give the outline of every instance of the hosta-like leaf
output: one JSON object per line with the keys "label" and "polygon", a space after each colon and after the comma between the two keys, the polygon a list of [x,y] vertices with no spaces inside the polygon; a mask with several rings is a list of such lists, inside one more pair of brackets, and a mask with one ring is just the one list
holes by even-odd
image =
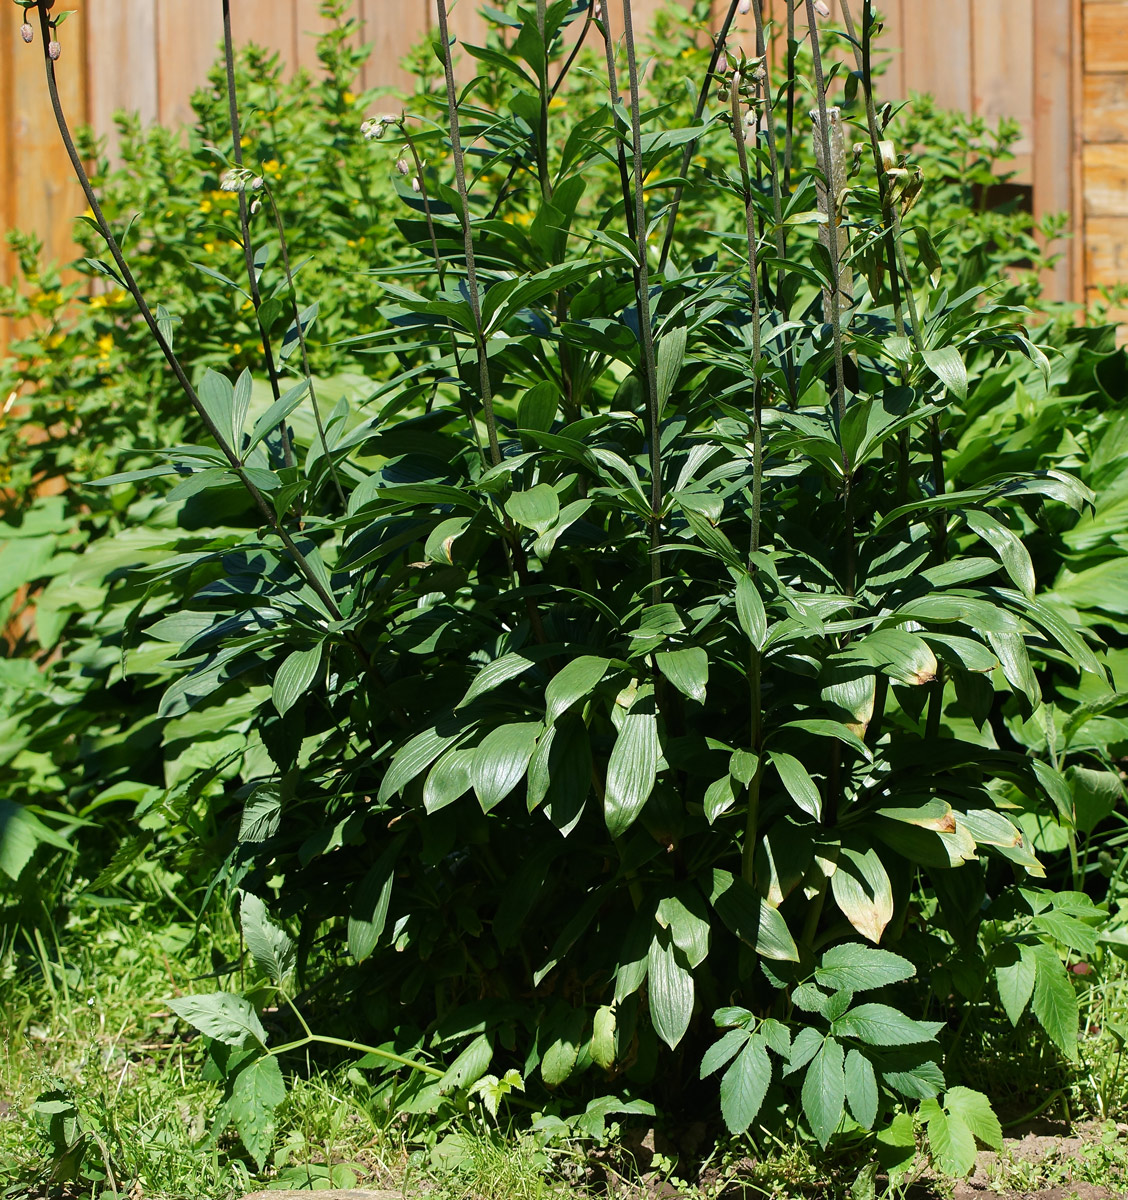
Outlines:
{"label": "hosta-like leaf", "polygon": [[649,954],[648,989],[651,1017],[656,1032],[671,1049],[675,1049],[687,1030],[692,1013],[694,1000],[694,988],[693,977],[688,967],[680,957],[669,934],[664,932],[654,935]]}
{"label": "hosta-like leaf", "polygon": [[544,533],[554,525],[560,513],[559,498],[554,488],[547,484],[538,484],[525,492],[513,492],[505,502],[505,510],[517,524],[535,531],[538,535]]}
{"label": "hosta-like leaf", "polygon": [[705,702],[709,663],[707,653],[697,646],[683,649],[660,651],[655,656],[655,661],[660,671],[671,684],[687,697],[700,703]]}
{"label": "hosta-like leaf", "polygon": [[660,751],[657,717],[652,696],[643,696],[638,699],[624,718],[608,762],[605,792],[605,821],[612,837],[621,837],[636,820],[654,788]]}
{"label": "hosta-like leaf", "polygon": [[611,667],[611,660],[596,656],[580,656],[566,664],[550,681],[545,689],[546,711],[546,724],[551,725],[566,711],[580,700],[589,697]]}
{"label": "hosta-like leaf", "polygon": [[853,927],[868,940],[877,943],[892,917],[894,908],[891,881],[877,853],[871,848],[863,854],[843,847],[834,875],[831,878],[832,893],[839,908]]}
{"label": "hosta-like leaf", "polygon": [[710,902],[718,915],[731,932],[747,944],[754,947],[760,956],[777,961],[799,961],[798,949],[782,915],[768,904],[743,878],[721,869],[713,869],[704,881]]}
{"label": "hosta-like leaf", "polygon": [[316,677],[321,664],[323,646],[320,644],[307,650],[293,651],[281,664],[276,673],[272,689],[272,702],[280,715],[284,715],[306,691]]}
{"label": "hosta-like leaf", "polygon": [[754,582],[750,576],[742,575],[737,584],[735,595],[738,620],[742,629],[757,652],[761,652],[766,644],[768,628],[766,612],[762,600]]}
{"label": "hosta-like leaf", "polygon": [[769,754],[769,759],[777,771],[786,791],[798,807],[817,820],[821,820],[822,802],[821,795],[816,784],[802,763],[792,755],[772,750]]}
{"label": "hosta-like leaf", "polygon": [[968,390],[968,379],[967,370],[959,351],[954,347],[948,346],[938,349],[922,351],[922,358],[929,369],[959,401],[966,401]]}
{"label": "hosta-like leaf", "polygon": [[695,968],[703,962],[709,951],[710,929],[708,916],[699,893],[691,886],[680,889],[677,895],[666,897],[659,902],[656,912],[656,922],[661,928],[669,930],[675,946],[684,954],[691,968]]}
{"label": "hosta-like leaf", "polygon": [[552,1040],[542,1056],[540,1069],[543,1081],[548,1088],[556,1088],[566,1081],[574,1070],[579,1052],[586,1018],[582,1009],[570,1009],[561,1020],[552,1022],[548,1035]]}
{"label": "hosta-like leaf", "polygon": [[1012,581],[1029,600],[1034,600],[1036,584],[1033,565],[1029,552],[1019,537],[1015,533],[993,517],[977,509],[969,508],[964,514],[967,524],[995,551]]}
{"label": "hosta-like leaf", "polygon": [[517,678],[534,665],[533,657],[523,653],[510,653],[502,656],[481,669],[476,676],[457,707],[462,709],[480,696],[493,690],[512,679]]}
{"label": "hosta-like leaf", "polygon": [[538,722],[521,722],[498,727],[488,734],[474,751],[470,766],[471,782],[484,812],[488,812],[513,791],[524,776],[543,726]]}
{"label": "hosta-like leaf", "polygon": [[591,1054],[593,1062],[602,1069],[608,1070],[614,1065],[615,1059],[616,1025],[616,1012],[614,1006],[604,1005],[597,1009],[593,1021],[593,1029],[591,1041]]}
{"label": "hosta-like leaf", "polygon": [[464,749],[456,746],[444,753],[431,768],[424,783],[423,799],[426,813],[434,813],[456,801],[471,788],[471,768],[476,751],[472,749]]}

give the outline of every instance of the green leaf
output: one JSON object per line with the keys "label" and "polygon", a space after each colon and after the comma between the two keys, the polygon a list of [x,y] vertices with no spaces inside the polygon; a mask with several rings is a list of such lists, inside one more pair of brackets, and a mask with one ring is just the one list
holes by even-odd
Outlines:
{"label": "green leaf", "polygon": [[704,649],[697,647],[683,649],[658,651],[655,655],[655,661],[662,675],[682,694],[699,703],[705,703],[709,666],[708,657]]}
{"label": "green leaf", "polygon": [[47,826],[25,807],[12,801],[0,799],[0,869],[13,880],[17,880],[41,843],[48,844],[60,849],[71,850],[70,844]]}
{"label": "green leaf", "polygon": [[662,412],[672,393],[685,359],[688,330],[683,326],[668,331],[659,339],[657,349],[657,388],[658,410]]}
{"label": "green leaf", "polygon": [[530,490],[511,494],[504,504],[505,510],[517,524],[535,531],[538,535],[543,534],[554,525],[560,514],[559,498],[555,490],[547,484],[538,484]]}
{"label": "green leaf", "polygon": [[372,954],[386,926],[396,867],[403,844],[402,838],[396,838],[369,869],[361,881],[349,911],[347,934],[348,953],[358,962],[362,962]]}
{"label": "green leaf", "polygon": [[922,357],[925,364],[930,370],[959,401],[966,402],[968,392],[968,379],[966,367],[958,350],[950,346],[939,349],[922,351]]}
{"label": "green leaf", "polygon": [[841,1045],[832,1038],[826,1038],[807,1068],[801,1094],[803,1109],[812,1131],[824,1149],[843,1118],[845,1097],[844,1053]]}
{"label": "green leaf", "polygon": [[266,1045],[266,1033],[253,1006],[245,997],[231,993],[217,992],[176,998],[168,1001],[170,1009],[203,1034],[233,1047],[241,1049]]}
{"label": "green leaf", "polygon": [[816,784],[801,762],[792,755],[772,750],[769,754],[769,759],[777,771],[785,789],[797,806],[816,820],[821,820],[822,799]]}
{"label": "green leaf", "polygon": [[528,655],[520,653],[508,653],[486,665],[478,672],[467,691],[456,707],[464,708],[480,696],[493,690],[512,679],[517,678],[534,665],[534,660]]}
{"label": "green leaf", "polygon": [[580,700],[588,698],[606,674],[612,663],[606,658],[585,655],[574,659],[565,665],[549,682],[545,690],[546,710],[546,725],[552,725],[566,711]]}
{"label": "green leaf", "polygon": [[877,1118],[879,1096],[875,1073],[872,1065],[868,1059],[856,1049],[851,1049],[846,1056],[844,1069],[846,1101],[855,1120],[865,1129],[871,1130]]}
{"label": "green leaf", "polygon": [[989,544],[996,553],[1012,581],[1028,600],[1034,600],[1036,583],[1032,561],[1028,550],[1016,534],[996,519],[981,511],[968,508],[964,514],[967,525]]}
{"label": "green leaf", "polygon": [[492,1060],[493,1052],[492,1042],[488,1034],[481,1034],[462,1051],[438,1082],[438,1087],[441,1094],[446,1095],[452,1092],[469,1087],[485,1074]]}
{"label": "green leaf", "polygon": [[975,1136],[959,1117],[949,1115],[935,1102],[921,1105],[921,1115],[928,1113],[926,1123],[930,1151],[935,1164],[947,1175],[961,1177],[968,1175],[974,1168],[976,1159]]}
{"label": "green leaf", "polygon": [[275,1111],[285,1099],[286,1090],[278,1060],[275,1056],[262,1056],[243,1066],[233,1080],[226,1108],[246,1149],[256,1163],[260,1171],[264,1169],[274,1140],[276,1129]]}
{"label": "green leaf", "polygon": [[242,891],[240,903],[240,922],[246,945],[256,963],[278,988],[284,988],[288,978],[296,966],[296,948],[294,942],[284,930],[269,919],[263,900],[251,893]]}
{"label": "green leaf", "polygon": [[285,715],[312,684],[317,675],[322,661],[323,645],[319,644],[309,649],[294,651],[282,662],[276,673],[272,688],[272,702],[279,715]]}
{"label": "green leaf", "polygon": [[1003,1007],[1012,1025],[1016,1026],[1032,996],[1035,982],[1036,962],[1032,955],[1021,951],[1030,949],[1010,946],[1013,961],[996,966],[995,972],[996,982]]}
{"label": "green leaf", "polygon": [[855,943],[844,943],[825,951],[814,976],[819,985],[828,989],[858,992],[880,988],[912,978],[916,973],[916,968],[906,959],[891,952]]}
{"label": "green leaf", "polygon": [[710,872],[706,882],[710,902],[717,914],[734,935],[755,949],[763,957],[777,961],[799,961],[798,949],[782,915],[768,904],[743,878],[721,869],[715,869]]}
{"label": "green leaf", "polygon": [[745,574],[738,581],[736,588],[736,604],[738,620],[742,629],[757,652],[762,652],[766,643],[768,630],[766,613],[761,597],[751,577]]}
{"label": "green leaf", "polygon": [[652,940],[649,955],[648,989],[651,1017],[656,1032],[671,1049],[675,1049],[687,1030],[692,1013],[694,1000],[694,982],[690,970],[679,961],[678,953],[669,934],[661,931]]}
{"label": "green leaf", "polygon": [[381,804],[400,791],[430,765],[447,749],[467,736],[468,730],[448,719],[414,736],[397,751],[381,783],[377,798]]}
{"label": "green leaf", "polygon": [[227,445],[237,449],[241,440],[241,427],[235,428],[236,409],[235,390],[229,379],[209,367],[200,381],[197,392],[201,404]]}
{"label": "green leaf", "polygon": [[728,1029],[704,1054],[699,1073],[699,1078],[704,1079],[724,1067],[746,1044],[751,1036],[746,1028]]}
{"label": "green leaf", "polygon": [[1001,1125],[987,1097],[980,1092],[961,1086],[949,1088],[944,1097],[944,1107],[950,1116],[959,1118],[978,1141],[991,1148],[998,1150],[1002,1149],[1003,1137]]}
{"label": "green leaf", "polygon": [[423,793],[424,807],[427,813],[434,813],[455,802],[471,788],[471,766],[476,751],[455,746],[442,755],[429,771],[425,780]]}
{"label": "green leaf", "polygon": [[709,950],[710,930],[708,916],[698,892],[691,886],[683,886],[677,895],[665,897],[658,903],[655,919],[660,928],[669,930],[675,946],[682,952],[691,968],[696,968],[706,959]]}
{"label": "green leaf", "polygon": [[605,818],[607,827],[612,837],[621,837],[638,818],[655,785],[660,748],[657,717],[652,696],[641,692],[624,718],[608,762],[605,792]]}
{"label": "green leaf", "polygon": [[[772,1075],[772,1067],[766,1048],[760,1040],[751,1038],[722,1078],[720,1088],[721,1112],[728,1130],[733,1134],[741,1134],[749,1128],[761,1109]],[[729,1031],[738,1034],[744,1031]]]}
{"label": "green leaf", "polygon": [[866,1003],[850,1010],[834,1022],[833,1029],[836,1036],[854,1038],[871,1046],[890,1047],[919,1044],[933,1040],[942,1023],[919,1022],[891,1007],[880,1003]]}
{"label": "green leaf", "polygon": [[554,1022],[552,1028],[555,1037],[543,1054],[540,1068],[543,1082],[550,1089],[558,1087],[567,1080],[574,1070],[579,1052],[586,1018],[583,1009],[569,1009],[563,1021],[558,1024]]}
{"label": "green leaf", "polygon": [[453,565],[453,544],[466,530],[474,518],[466,516],[448,518],[440,522],[431,532],[426,541],[424,549],[425,557],[430,561],[445,565]]}
{"label": "green leaf", "polygon": [[735,795],[732,776],[727,774],[707,787],[704,798],[704,810],[708,822],[711,826],[718,817],[731,809],[735,803]]}
{"label": "green leaf", "polygon": [[474,751],[470,766],[471,782],[483,811],[488,812],[510,794],[524,776],[538,738],[544,727],[540,722],[521,722],[497,727],[486,736]]}
{"label": "green leaf", "polygon": [[591,1042],[591,1054],[593,1062],[603,1070],[610,1070],[615,1062],[615,1049],[617,1020],[615,1007],[611,1005],[602,1005],[596,1011],[593,1021],[593,1030]]}
{"label": "green leaf", "polygon": [[545,381],[535,385],[525,392],[518,404],[517,419],[518,429],[549,431],[555,419],[560,398],[560,394],[556,384],[550,381]]}
{"label": "green leaf", "polygon": [[281,425],[285,422],[286,418],[295,410],[307,394],[308,382],[304,379],[284,393],[255,421],[247,444],[243,452],[244,458],[258,445]]}
{"label": "green leaf", "polygon": [[839,909],[858,933],[875,943],[879,942],[885,928],[892,918],[894,906],[890,879],[876,851],[871,848],[862,854],[845,847],[841,851],[836,870],[831,878],[831,889]]}
{"label": "green leaf", "polygon": [[1048,946],[1039,945],[1029,949],[1034,958],[1036,969],[1032,1008],[1035,1016],[1053,1042],[1074,1062],[1077,1057],[1079,1011],[1077,998],[1067,972],[1055,950]]}

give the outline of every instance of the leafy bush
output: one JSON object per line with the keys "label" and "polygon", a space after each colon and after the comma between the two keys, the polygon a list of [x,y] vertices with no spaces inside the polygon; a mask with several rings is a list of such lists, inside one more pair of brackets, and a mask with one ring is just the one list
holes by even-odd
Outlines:
{"label": "leafy bush", "polygon": [[[1099,952],[1098,870],[1078,844],[1120,805],[1118,698],[1093,647],[1123,630],[1069,570],[1036,590],[1082,547],[1115,573],[1116,518],[1075,517],[1103,487],[1116,497],[1118,420],[1104,420],[1047,469],[1045,445],[1122,378],[1124,360],[1092,334],[1023,330],[1024,311],[980,285],[976,245],[998,265],[1028,252],[1021,218],[968,217],[956,184],[921,188],[868,99],[871,14],[865,4],[853,116],[866,149],[849,184],[816,54],[815,158],[833,166],[831,196],[797,135],[785,193],[778,110],[763,123],[763,71],[733,48],[710,78],[707,53],[679,35],[706,100],[700,122],[684,96],[644,107],[630,38],[616,65],[624,98],[610,105],[598,58],[581,58],[560,92],[565,31],[604,32],[586,4],[563,1],[509,10],[487,47],[468,48],[483,72],[472,90],[441,80],[412,99],[413,114],[370,121],[389,151],[358,138],[343,84],[356,62],[331,38],[334,74],[286,139],[271,130],[259,173],[226,169],[225,212],[249,204],[261,327],[298,384],[273,390],[237,368],[257,358],[244,331],[231,369],[216,327],[246,330],[239,246],[195,276],[162,247],[159,222],[140,238],[143,288],[162,298],[154,325],[185,352],[182,397],[162,393],[76,529],[78,496],[24,504],[10,524],[28,548],[21,584],[55,578],[35,600],[38,642],[64,655],[44,676],[13,659],[5,790],[64,794],[63,835],[114,802],[135,802],[138,831],[95,885],[108,887],[148,852],[199,856],[180,865],[241,906],[242,929],[267,991],[182,998],[176,1009],[209,1036],[227,1107],[254,1159],[266,1160],[283,1049],[355,1042],[313,1033],[293,1006],[298,978],[324,1029],[365,1030],[379,1101],[412,1112],[506,1103],[523,1087],[548,1114],[537,1128],[596,1131],[613,1112],[690,1111],[715,1100],[732,1132],[802,1120],[818,1143],[862,1146],[896,1173],[914,1156],[913,1105],[942,1167],[958,1173],[999,1128],[983,1096],[945,1080],[944,1057],[967,1006],[995,1001],[1015,1023],[1027,1007],[1064,1055],[1077,1052],[1077,1003],[1065,961]],[[24,829],[8,871],[21,882],[48,811],[6,799],[7,829]],[[186,179],[202,153],[155,134],[139,169]],[[157,339],[138,322],[114,319],[115,335],[137,341],[140,379],[158,379]],[[254,1003],[278,990],[300,1024],[281,1048]],[[282,86],[252,53],[251,105],[270,115]],[[366,229],[382,302],[368,313],[356,229]],[[223,81],[197,107],[218,146]],[[355,349],[365,354],[365,382],[329,378]],[[1069,853],[1068,876],[1049,879],[1034,850]],[[103,235],[135,204],[119,176]],[[72,338],[89,338],[110,306],[91,302]],[[658,263],[676,189],[684,190],[669,254]],[[303,240],[324,255],[292,279]],[[354,189],[387,197],[353,217]],[[142,399],[123,386],[124,425]],[[123,291],[132,281],[99,250]]]}

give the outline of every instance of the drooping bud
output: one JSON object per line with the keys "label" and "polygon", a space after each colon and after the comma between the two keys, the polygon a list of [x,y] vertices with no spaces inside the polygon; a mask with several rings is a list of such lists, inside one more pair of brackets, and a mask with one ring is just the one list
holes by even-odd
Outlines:
{"label": "drooping bud", "polygon": [[410,172],[411,168],[407,158],[400,157],[395,164],[395,168],[399,175],[406,177]]}
{"label": "drooping bud", "polygon": [[751,0],[739,0],[738,8],[737,12],[741,15],[747,15],[751,9]]}
{"label": "drooping bud", "polygon": [[374,118],[370,118],[362,123],[361,128],[361,133],[366,140],[380,140],[384,136],[385,126],[382,121]]}
{"label": "drooping bud", "polygon": [[56,61],[60,58],[61,52],[61,44],[57,41],[50,41],[48,49],[48,53],[51,60]]}
{"label": "drooping bud", "polygon": [[254,175],[252,171],[244,168],[226,170],[220,179],[220,190],[227,192],[241,193],[249,191],[258,191],[265,185],[262,178]]}
{"label": "drooping bud", "polygon": [[414,193],[421,193],[422,189],[422,184],[420,179],[417,175],[412,178],[412,188]]}
{"label": "drooping bud", "polygon": [[829,8],[823,0],[814,0],[814,6],[817,13],[824,18],[829,18],[831,14]]}
{"label": "drooping bud", "polygon": [[256,215],[261,209],[262,205],[260,199],[255,199],[250,206],[250,213],[252,216]]}
{"label": "drooping bud", "polygon": [[34,38],[34,31],[32,26],[29,23],[25,22],[21,26],[20,31],[21,37],[25,43],[31,43]]}

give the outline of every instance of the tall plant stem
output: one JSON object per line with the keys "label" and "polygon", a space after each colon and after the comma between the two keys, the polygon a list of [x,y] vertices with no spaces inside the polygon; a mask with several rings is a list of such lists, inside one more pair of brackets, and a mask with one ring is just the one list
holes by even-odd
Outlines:
{"label": "tall plant stem", "polygon": [[[615,63],[615,51],[608,7],[604,4],[601,29],[604,41],[605,60],[608,77],[608,88],[613,126],[618,130],[621,100]],[[629,236],[637,242],[637,216],[630,202],[631,192],[630,175],[623,141],[621,137],[616,137],[617,162],[620,178],[621,193],[624,199],[624,213]],[[625,5],[630,0],[624,0]]]}
{"label": "tall plant stem", "polygon": [[[736,15],[740,0],[731,0],[727,14],[714,39],[714,46],[704,79],[698,93],[693,120],[695,124],[701,120],[707,102],[709,90],[716,73],[717,65],[724,50],[725,41]],[[677,218],[684,191],[683,185],[679,184],[675,190],[666,224],[666,228],[659,258],[658,273],[664,272],[672,246]],[[699,140],[693,138],[683,150],[678,177],[685,179]]]}
{"label": "tall plant stem", "polygon": [[[829,317],[833,341],[835,377],[835,410],[838,427],[842,430],[846,408],[841,300],[841,268],[837,230],[838,198],[835,193],[830,124],[814,0],[806,0],[813,69],[819,116],[819,135],[821,140],[830,232],[826,242],[831,268],[830,309]],[[841,453],[846,531],[846,559],[847,593],[853,596],[855,589],[856,554],[852,486],[852,465],[844,444]]]}
{"label": "tall plant stem", "polygon": [[791,174],[794,152],[794,135],[796,92],[796,49],[795,8],[802,0],[784,0],[787,14],[786,27],[787,50],[786,54],[787,96],[785,120],[785,145],[783,175],[783,190],[790,196],[791,190]]}
{"label": "tall plant stem", "polygon": [[546,35],[547,0],[537,0],[536,16],[538,33],[544,52],[541,68],[537,73],[540,108],[536,145],[538,168],[542,196],[545,201],[551,201],[553,189],[549,170],[548,147],[549,112],[548,106],[551,97],[548,81],[548,50]]}
{"label": "tall plant stem", "polygon": [[629,80],[633,170],[633,193],[638,264],[636,276],[640,340],[644,367],[647,404],[647,430],[651,478],[650,548],[652,603],[658,603],[661,597],[661,537],[660,526],[663,501],[660,423],[656,358],[650,304],[646,214],[645,210],[639,79],[631,0],[624,0],[624,34]]}
{"label": "tall plant stem", "polygon": [[460,200],[469,300],[474,326],[474,336],[478,361],[481,398],[492,464],[497,467],[502,461],[489,374],[488,351],[482,325],[480,294],[478,283],[469,197],[467,188],[464,153],[461,142],[446,0],[437,0],[437,12],[440,38],[442,42],[450,133],[457,189]]}
{"label": "tall plant stem", "polygon": [[[263,349],[264,361],[274,399],[278,400],[281,394],[279,376],[269,336],[256,318],[262,303],[250,233],[249,210],[245,193],[239,192],[238,197],[242,244],[252,303]],[[233,146],[233,160],[237,168],[243,168],[243,159],[240,122],[237,98],[230,0],[222,0],[225,60],[229,115]],[[292,468],[294,461],[293,451],[284,421],[279,424],[279,433],[282,445],[284,466]]]}
{"label": "tall plant stem", "polygon": [[763,771],[762,682],[762,664],[760,651],[752,648],[749,664],[750,733],[752,749],[757,757],[757,765],[752,779],[749,784],[745,834],[742,852],[742,876],[750,885],[755,883],[755,853],[759,835],[759,808]]}
{"label": "tall plant stem", "polygon": [[186,373],[161,330],[121,252],[120,246],[105,216],[75,145],[61,104],[54,63],[48,52],[51,34],[47,0],[38,0],[36,7],[39,14],[46,76],[52,111],[73,170],[124,284],[175,378],[192,407],[267,523],[292,557],[296,567],[335,621],[344,620],[341,611],[289,534],[265,497],[247,474],[239,457],[202,404]]}
{"label": "tall plant stem", "polygon": [[736,147],[743,191],[746,241],[748,252],[749,281],[752,304],[752,395],[753,417],[753,496],[750,538],[750,554],[755,554],[760,549],[760,534],[763,466],[762,461],[762,393],[760,378],[762,349],[761,336],[761,307],[757,258],[758,233],[756,228],[752,188],[740,109],[741,74],[738,70],[733,76],[730,92],[730,110],[733,136]]}
{"label": "tall plant stem", "polygon": [[303,367],[320,443],[342,510],[347,509],[347,499],[328,445],[325,428],[315,388],[308,351],[288,249],[284,226],[279,210],[269,187],[264,187],[279,238],[280,249]]}

